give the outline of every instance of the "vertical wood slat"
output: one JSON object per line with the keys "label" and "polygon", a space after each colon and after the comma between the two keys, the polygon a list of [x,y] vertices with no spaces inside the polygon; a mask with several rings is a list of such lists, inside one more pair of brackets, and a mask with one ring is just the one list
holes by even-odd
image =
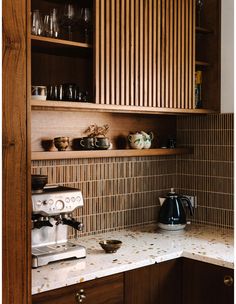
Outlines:
{"label": "vertical wood slat", "polygon": [[157,82],[156,84],[157,78],[157,71],[158,73],[157,66],[157,2],[154,0],[153,3],[153,51],[152,62],[150,61],[153,66],[152,73],[152,85],[153,87],[152,106],[155,107],[157,106]]}
{"label": "vertical wood slat", "polygon": [[159,89],[161,92],[161,107],[164,107],[165,105],[165,65],[165,56],[166,36],[165,38],[166,33],[165,24],[166,20],[165,11],[165,5],[166,1],[164,0],[162,0],[161,13],[162,18],[161,23],[161,85]]}
{"label": "vertical wood slat", "polygon": [[144,77],[143,75],[144,83],[144,88],[143,95],[144,100],[143,105],[146,106],[148,105],[148,54],[149,50],[148,45],[149,36],[148,27],[149,29],[148,22],[148,1],[144,1],[143,7],[144,13],[144,35],[144,47],[143,45],[144,51]]}
{"label": "vertical wood slat", "polygon": [[177,30],[178,34],[177,45],[177,79],[176,77],[177,85],[177,108],[181,108],[181,77],[181,46],[180,48],[181,42],[181,17],[180,19],[181,13],[181,6],[182,0],[178,0],[178,23]]}
{"label": "vertical wood slat", "polygon": [[[120,0],[116,1],[116,15],[115,13],[116,19],[116,95],[115,104],[119,105],[120,103]],[[111,0],[107,0],[105,1],[109,1]]]}
{"label": "vertical wood slat", "polygon": [[114,106],[115,102],[115,86],[116,88],[115,77],[116,66],[115,63],[115,39],[116,35],[115,28],[115,2],[113,1],[111,1],[111,40],[111,65],[110,69],[111,73],[110,75],[111,79],[111,99],[110,101]]}
{"label": "vertical wood slat", "polygon": [[130,0],[126,0],[124,10],[125,8],[125,18],[126,28],[124,28],[125,36],[125,60],[126,60],[124,68],[125,78],[125,105],[129,105],[131,104],[130,95],[131,95],[130,92],[131,91],[130,86],[130,75],[131,71],[130,60],[130,54],[131,40],[131,36],[128,34],[132,31],[130,30],[131,26],[130,9]]}
{"label": "vertical wood slat", "polygon": [[135,6],[134,1],[136,0],[129,0],[131,1],[130,12],[131,23],[130,36],[131,40],[130,45],[130,103],[132,106],[136,103],[134,101],[135,95],[135,83],[134,79],[135,71],[135,65],[134,67],[135,61],[135,19]]}
{"label": "vertical wood slat", "polygon": [[161,15],[161,11],[162,5],[161,1],[158,1],[157,12],[157,107],[161,107],[161,22],[162,24]]}
{"label": "vertical wood slat", "polygon": [[182,3],[181,21],[181,58],[181,101],[180,99],[181,106],[179,107],[184,108],[184,84],[185,76],[184,78],[185,70],[185,33],[185,0],[183,0]]}
{"label": "vertical wood slat", "polygon": [[166,17],[165,24],[165,30],[166,34],[165,45],[165,96],[164,105],[165,107],[169,107],[169,80],[170,68],[169,64],[170,50],[169,44],[170,28],[170,11],[169,0],[165,0],[166,4],[165,13],[165,19]]}
{"label": "vertical wood slat", "polygon": [[144,15],[143,4],[144,0],[139,0],[140,5],[139,12],[140,17],[139,24],[140,35],[139,56],[139,106],[143,106],[143,98],[144,84],[143,79],[144,61],[144,50],[143,39],[144,33],[143,35],[144,25]]}
{"label": "vertical wood slat", "polygon": [[100,58],[99,58],[101,63],[100,64],[100,92],[101,90],[100,100],[101,104],[104,104],[105,102],[105,70],[104,72],[105,66],[105,0],[100,0],[101,2],[101,6],[100,15],[101,13],[100,27],[101,31],[100,32]]}
{"label": "vertical wood slat", "polygon": [[126,0],[119,0],[115,1],[109,0],[96,0],[96,53],[95,57],[96,65],[96,103],[105,104],[176,108],[194,108],[194,38],[194,9],[193,0]]}
{"label": "vertical wood slat", "polygon": [[178,30],[177,23],[178,25],[177,18],[177,11],[178,5],[177,0],[174,0],[173,15],[173,37],[173,107],[176,108],[177,108],[177,83],[176,79],[178,75],[177,74],[177,60],[178,58],[177,43]]}
{"label": "vertical wood slat", "polygon": [[189,106],[188,102],[189,85],[187,85],[189,79],[188,78],[189,67],[190,63],[189,58],[189,0],[185,0],[185,39],[185,48],[184,46],[185,52],[185,81],[184,79],[185,86],[184,97],[185,95],[184,101],[185,99],[184,107],[188,107]]}
{"label": "vertical wood slat", "polygon": [[121,51],[120,60],[121,70],[120,74],[121,88],[121,95],[120,97],[121,101],[121,105],[125,105],[125,59],[126,61],[125,54],[125,0],[121,0],[120,15],[120,20],[121,36],[121,40],[120,53]]}
{"label": "vertical wood slat", "polygon": [[105,64],[106,70],[105,78],[106,80],[105,84],[106,98],[105,96],[106,102],[104,103],[109,104],[111,99],[110,92],[111,91],[110,84],[110,78],[111,80],[110,73],[110,65],[111,67],[110,60],[111,56],[110,49],[110,42],[111,44],[110,37],[110,31],[111,27],[110,18],[110,1],[105,1],[105,31],[106,35],[105,39],[106,57],[106,66]]}
{"label": "vertical wood slat", "polygon": [[136,0],[135,3],[135,81],[135,97],[134,104],[137,105],[138,105],[139,97],[139,0]]}
{"label": "vertical wood slat", "polygon": [[99,104],[101,99],[100,92],[100,72],[101,68],[100,63],[100,29],[100,1],[95,1],[95,12],[96,10],[95,19],[95,103]]}
{"label": "vertical wood slat", "polygon": [[150,107],[152,106],[153,92],[153,84],[152,73],[153,55],[153,18],[152,20],[153,12],[153,1],[151,0],[149,0],[149,4],[148,17],[149,23],[148,28],[149,26],[148,33],[149,46],[148,59],[148,106]]}
{"label": "vertical wood slat", "polygon": [[170,108],[173,108],[173,0],[170,0],[169,6],[170,5],[169,24],[169,63],[169,99],[168,104]]}

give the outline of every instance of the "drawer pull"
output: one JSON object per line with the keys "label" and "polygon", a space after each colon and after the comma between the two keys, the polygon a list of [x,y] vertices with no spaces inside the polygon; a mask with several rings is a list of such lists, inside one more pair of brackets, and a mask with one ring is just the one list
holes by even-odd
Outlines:
{"label": "drawer pull", "polygon": [[225,276],[224,277],[224,284],[227,286],[232,286],[233,284],[233,280],[232,276],[228,275],[227,275]]}
{"label": "drawer pull", "polygon": [[77,303],[83,303],[83,300],[86,299],[86,295],[84,294],[84,290],[82,289],[80,289],[79,292],[77,292],[75,296]]}

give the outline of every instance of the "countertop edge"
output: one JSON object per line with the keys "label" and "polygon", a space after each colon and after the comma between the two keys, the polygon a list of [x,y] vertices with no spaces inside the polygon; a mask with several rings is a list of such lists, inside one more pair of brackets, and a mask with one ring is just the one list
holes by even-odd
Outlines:
{"label": "countertop edge", "polygon": [[96,279],[119,273],[136,269],[143,267],[152,265],[158,263],[165,262],[173,259],[182,258],[188,258],[194,260],[212,264],[218,266],[225,267],[230,269],[234,269],[234,264],[230,262],[225,261],[221,259],[218,259],[207,256],[202,255],[193,253],[189,251],[181,251],[183,250],[173,253],[169,253],[160,257],[151,259],[150,258],[136,262],[133,264],[128,264],[116,265],[112,268],[105,269],[84,275],[75,280],[74,279],[70,280],[68,279],[66,284],[62,286],[62,284],[54,284],[54,288],[45,290],[41,290],[42,287],[34,287],[32,290],[32,295],[60,288]]}

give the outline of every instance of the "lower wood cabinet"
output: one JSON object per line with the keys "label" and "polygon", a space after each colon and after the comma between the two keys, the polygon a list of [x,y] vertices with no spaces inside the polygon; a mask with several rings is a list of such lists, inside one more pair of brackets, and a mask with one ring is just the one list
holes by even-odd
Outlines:
{"label": "lower wood cabinet", "polygon": [[76,304],[80,303],[91,304],[183,304],[220,304],[225,303],[230,304],[234,303],[234,297],[233,270],[226,268],[192,260],[179,258],[179,259],[172,260],[144,267],[118,274],[50,291],[38,294],[33,296],[32,304]]}
{"label": "lower wood cabinet", "polygon": [[124,293],[123,288],[123,273],[118,274],[102,278],[93,280],[78,284],[46,292],[35,295],[33,297],[32,304],[77,304],[81,303],[90,304],[120,304],[124,303],[123,297]]}
{"label": "lower wood cabinet", "polygon": [[124,288],[125,292],[125,304],[174,304],[182,304],[182,284],[181,280],[182,274],[181,259],[177,259],[166,262],[160,263],[126,272],[124,276],[124,280],[125,284]]}
{"label": "lower wood cabinet", "polygon": [[219,304],[225,303],[230,304],[234,304],[234,291],[233,276],[234,270],[210,264],[188,259],[184,259],[183,262],[183,304],[212,304],[210,303]]}

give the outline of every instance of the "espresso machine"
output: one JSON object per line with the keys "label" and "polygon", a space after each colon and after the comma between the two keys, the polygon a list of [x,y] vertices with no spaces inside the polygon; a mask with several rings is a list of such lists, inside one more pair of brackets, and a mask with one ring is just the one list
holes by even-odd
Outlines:
{"label": "espresso machine", "polygon": [[70,214],[75,210],[83,206],[83,198],[80,190],[72,188],[60,186],[46,186],[41,190],[32,191],[32,267],[36,268],[40,266],[46,265],[50,262],[71,258],[82,258],[86,257],[86,249],[78,244],[68,240],[68,228],[69,226],[79,231],[83,228],[83,224],[75,220]]}

